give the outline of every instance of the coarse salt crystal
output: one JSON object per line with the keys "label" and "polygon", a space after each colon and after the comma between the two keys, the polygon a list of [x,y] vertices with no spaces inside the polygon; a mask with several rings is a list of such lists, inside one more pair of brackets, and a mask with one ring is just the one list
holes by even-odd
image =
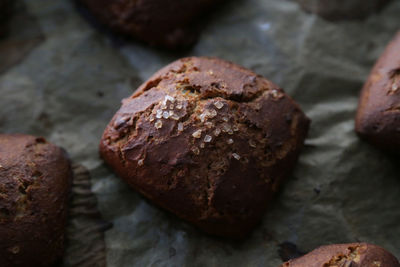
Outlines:
{"label": "coarse salt crystal", "polygon": [[211,128],[215,125],[213,123],[208,121],[209,122],[206,122],[204,123],[206,127],[210,129]]}
{"label": "coarse salt crystal", "polygon": [[232,131],[230,126],[227,124],[223,124],[222,127],[222,131],[224,132],[228,132]]}
{"label": "coarse salt crystal", "polygon": [[241,156],[236,153],[232,153],[232,155],[236,160],[240,160],[241,157],[239,157]]}
{"label": "coarse salt crystal", "polygon": [[214,131],[214,135],[217,136],[221,133],[221,130],[218,128],[217,127]]}
{"label": "coarse salt crystal", "polygon": [[179,122],[181,123],[178,123],[178,128],[177,126],[178,131],[181,131],[179,132],[183,131],[183,123]]}
{"label": "coarse salt crystal", "polygon": [[205,135],[204,140],[204,142],[208,143],[209,142],[213,139],[212,138],[210,135]]}
{"label": "coarse salt crystal", "polygon": [[174,120],[179,120],[180,118],[177,114],[173,114],[169,116]]}
{"label": "coarse salt crystal", "polygon": [[275,89],[274,88],[271,92],[272,96],[275,98],[277,98],[279,96],[279,92]]}
{"label": "coarse salt crystal", "polygon": [[164,111],[162,116],[163,116],[164,119],[168,119],[170,115],[169,116],[169,112],[165,111]]}
{"label": "coarse salt crystal", "polygon": [[195,131],[192,135],[194,138],[200,138],[201,136],[202,130],[198,129],[200,130]]}
{"label": "coarse salt crystal", "polygon": [[138,166],[143,166],[144,162],[144,161],[145,160],[141,159],[139,160],[138,161]]}
{"label": "coarse salt crystal", "polygon": [[217,116],[217,111],[213,109],[211,109],[209,113],[209,117],[211,118],[215,118],[213,117]]}
{"label": "coarse salt crystal", "polygon": [[228,138],[227,143],[230,144],[234,143],[233,139],[229,139]]}
{"label": "coarse salt crystal", "polygon": [[171,96],[167,95],[165,96],[165,100],[169,101],[173,103],[175,100],[175,98]]}
{"label": "coarse salt crystal", "polygon": [[221,101],[216,101],[214,104],[214,105],[217,109],[221,109],[224,105]]}
{"label": "coarse salt crystal", "polygon": [[155,124],[155,127],[158,129],[162,128],[162,121],[158,120]]}
{"label": "coarse salt crystal", "polygon": [[201,123],[202,122],[204,122],[206,117],[206,114],[204,113],[203,112],[200,116]]}

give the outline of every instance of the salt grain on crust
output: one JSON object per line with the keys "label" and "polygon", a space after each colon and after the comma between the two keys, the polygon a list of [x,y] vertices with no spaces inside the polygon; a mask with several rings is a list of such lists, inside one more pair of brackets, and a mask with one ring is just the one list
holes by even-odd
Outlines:
{"label": "salt grain on crust", "polygon": [[216,101],[214,104],[214,105],[217,109],[221,109],[224,105],[221,101]]}
{"label": "salt grain on crust", "polygon": [[236,153],[232,153],[232,155],[236,160],[240,160],[241,157]]}
{"label": "salt grain on crust", "polygon": [[215,125],[211,122],[206,122],[204,123],[206,127],[210,129],[211,128]]}
{"label": "salt grain on crust", "polygon": [[209,112],[209,117],[211,118],[215,118],[213,117],[217,116],[217,111],[213,109],[212,108]]}
{"label": "salt grain on crust", "polygon": [[155,127],[158,129],[162,128],[162,121],[158,120],[155,124]]}
{"label": "salt grain on crust", "polygon": [[162,115],[163,111],[161,110],[157,110],[156,114],[156,118],[160,119],[161,117],[162,119]]}
{"label": "salt grain on crust", "polygon": [[178,120],[181,118],[176,114],[172,114],[172,116],[170,112],[170,117],[174,120]]}
{"label": "salt grain on crust", "polygon": [[164,111],[162,116],[163,116],[164,119],[168,119],[169,117],[169,112],[165,111]]}
{"label": "salt grain on crust", "polygon": [[393,92],[396,92],[399,88],[400,87],[396,84],[393,84],[391,88],[392,93]]}
{"label": "salt grain on crust", "polygon": [[183,131],[183,123],[179,122],[181,123],[178,123],[178,131],[181,131],[179,132]]}
{"label": "salt grain on crust", "polygon": [[194,138],[200,138],[201,136],[202,130],[198,129],[200,130],[195,131],[192,135]]}
{"label": "salt grain on crust", "polygon": [[271,93],[274,98],[278,98],[279,97],[279,93],[278,90],[274,89],[271,91]]}
{"label": "salt grain on crust", "polygon": [[232,131],[230,126],[227,124],[223,124],[222,127],[222,131],[224,132],[228,132]]}
{"label": "salt grain on crust", "polygon": [[211,142],[212,138],[210,135],[205,135],[204,140],[204,142],[209,143],[207,142]]}
{"label": "salt grain on crust", "polygon": [[175,98],[171,96],[167,95],[165,97],[166,102],[167,101],[169,101],[173,103],[175,100]]}

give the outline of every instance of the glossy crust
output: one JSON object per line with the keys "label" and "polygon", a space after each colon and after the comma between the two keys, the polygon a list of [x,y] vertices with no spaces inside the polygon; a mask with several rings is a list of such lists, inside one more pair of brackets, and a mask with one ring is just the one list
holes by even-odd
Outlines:
{"label": "glossy crust", "polygon": [[281,267],[400,267],[398,260],[390,253],[382,248],[374,245],[363,243],[355,243],[351,244],[343,244],[323,246],[299,258],[284,263]]}
{"label": "glossy crust", "polygon": [[277,86],[251,71],[229,62],[214,58],[199,58],[193,57],[179,60],[163,68],[142,85],[132,96],[126,99],[105,130],[100,145],[100,152],[105,161],[127,182],[134,188],[156,204],[191,222],[206,232],[211,234],[235,238],[241,238],[247,235],[261,219],[264,212],[278,186],[292,170],[308,130],[309,122],[297,104]]}
{"label": "glossy crust", "polygon": [[372,14],[377,12],[392,0],[349,0],[345,1],[341,0],[296,0],[300,4],[302,8],[309,12],[318,14],[320,16],[328,20],[360,19],[364,18]]}
{"label": "glossy crust", "polygon": [[362,90],[355,123],[356,131],[362,138],[380,148],[398,153],[400,149],[400,52],[400,31],[389,45],[374,67],[367,81]]}
{"label": "glossy crust", "polygon": [[173,48],[185,47],[194,43],[197,38],[199,27],[204,21],[201,22],[200,17],[207,11],[216,5],[220,0],[171,0],[167,1],[161,0],[76,0],[88,8],[100,22],[115,31],[135,38],[146,42],[152,45],[160,46],[175,49]]}
{"label": "glossy crust", "polygon": [[71,170],[69,162],[64,151],[40,138],[27,135],[13,134],[15,135],[0,134],[0,266],[49,266],[63,255],[64,235],[66,223],[68,198],[71,184]]}

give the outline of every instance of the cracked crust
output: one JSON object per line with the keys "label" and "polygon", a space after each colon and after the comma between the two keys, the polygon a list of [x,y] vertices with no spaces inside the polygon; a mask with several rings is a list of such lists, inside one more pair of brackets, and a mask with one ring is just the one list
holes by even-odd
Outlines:
{"label": "cracked crust", "polygon": [[362,90],[358,109],[356,117],[355,126],[356,132],[364,139],[379,148],[399,153],[400,145],[400,52],[400,31],[388,46],[383,54],[377,62],[372,71],[367,81]]}
{"label": "cracked crust", "polygon": [[133,0],[75,0],[86,6],[97,18],[100,22],[115,31],[148,43],[152,45],[160,46],[173,49],[192,45],[196,41],[199,30],[201,16],[207,11],[223,0],[194,0],[190,1],[174,0],[167,1],[159,0],[147,0],[143,1]]}
{"label": "cracked crust", "polygon": [[337,0],[296,0],[305,11],[309,12],[314,13],[328,20],[334,21],[338,20],[351,19],[362,19],[367,17],[371,14],[379,12],[383,7],[392,0],[353,0],[349,1]]}
{"label": "cracked crust", "polygon": [[400,263],[398,261],[392,254],[380,247],[374,245],[363,243],[355,243],[351,244],[343,244],[323,246],[312,251],[304,256],[284,263],[281,267],[400,267]]}
{"label": "cracked crust", "polygon": [[105,129],[100,145],[100,153],[104,160],[127,182],[135,189],[158,205],[172,212],[211,234],[236,238],[241,238],[247,235],[260,220],[274,193],[294,166],[308,129],[309,122],[297,104],[278,87],[264,78],[235,64],[215,58],[199,58],[193,57],[179,60],[158,71],[130,97],[123,100],[122,106]]}
{"label": "cracked crust", "polygon": [[71,182],[71,168],[65,152],[61,149],[49,143],[44,139],[22,134],[0,134],[0,266],[48,266],[55,262],[63,253],[65,224],[66,226],[67,205]]}

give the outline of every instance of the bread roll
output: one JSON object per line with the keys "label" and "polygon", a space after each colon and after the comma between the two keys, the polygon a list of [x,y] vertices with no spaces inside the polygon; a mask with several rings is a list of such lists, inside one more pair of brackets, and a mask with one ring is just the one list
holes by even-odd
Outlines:
{"label": "bread roll", "polygon": [[281,267],[400,267],[398,260],[390,253],[382,248],[374,245],[363,243],[355,243],[351,244],[343,244],[323,246],[301,257],[284,263]]}
{"label": "bread roll", "polygon": [[64,236],[66,224],[68,201],[71,184],[71,171],[70,164],[65,152],[55,145],[49,143],[44,139],[22,134],[0,134],[0,266],[49,266],[62,256],[64,245]]}
{"label": "bread roll", "polygon": [[131,186],[156,204],[172,212],[210,234],[238,238],[246,236],[260,220],[273,195],[294,167],[308,129],[309,121],[296,103],[277,86],[266,79],[242,67],[220,59],[192,57],[181,59],[163,68],[147,81],[130,97],[123,100],[122,106],[105,129],[100,146],[101,155],[108,165]]}
{"label": "bread roll", "polygon": [[161,0],[145,0],[141,1],[119,0],[76,0],[87,7],[100,22],[115,31],[148,43],[152,45],[164,47],[173,49],[182,47],[186,47],[194,43],[197,38],[199,27],[205,23],[205,20],[201,19],[202,15],[213,9],[220,0],[193,0],[189,1],[179,0],[171,0],[167,1]]}
{"label": "bread roll", "polygon": [[400,149],[400,52],[400,31],[388,46],[383,54],[377,62],[362,90],[359,103],[355,124],[356,131],[360,137],[381,149],[399,153]]}

